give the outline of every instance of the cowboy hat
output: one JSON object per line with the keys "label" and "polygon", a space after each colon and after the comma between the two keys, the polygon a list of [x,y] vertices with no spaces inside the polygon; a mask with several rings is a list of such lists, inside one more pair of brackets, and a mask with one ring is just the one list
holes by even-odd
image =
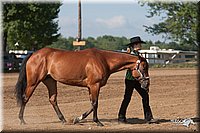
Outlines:
{"label": "cowboy hat", "polygon": [[133,36],[130,40],[130,43],[126,45],[132,45],[138,43],[147,43],[143,41],[142,41],[140,37],[138,36],[134,37]]}

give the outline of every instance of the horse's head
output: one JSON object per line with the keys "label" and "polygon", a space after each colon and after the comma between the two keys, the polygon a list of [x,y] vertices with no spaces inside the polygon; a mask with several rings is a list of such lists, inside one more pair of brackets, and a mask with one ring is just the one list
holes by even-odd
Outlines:
{"label": "horse's head", "polygon": [[137,60],[135,68],[133,68],[132,72],[132,76],[137,79],[140,83],[141,84],[141,88],[145,89],[145,90],[149,91],[150,80],[148,70],[149,66],[148,63],[144,57],[140,57],[139,60]]}

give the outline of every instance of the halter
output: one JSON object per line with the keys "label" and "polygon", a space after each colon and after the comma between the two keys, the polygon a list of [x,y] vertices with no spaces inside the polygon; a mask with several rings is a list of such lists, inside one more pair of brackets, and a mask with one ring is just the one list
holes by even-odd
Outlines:
{"label": "halter", "polygon": [[138,60],[136,62],[136,69],[134,70],[138,70],[137,71],[140,75],[140,76],[139,80],[143,80],[141,79],[146,80],[150,78],[148,77],[144,77],[144,76],[140,70],[139,67],[141,62],[142,61]]}

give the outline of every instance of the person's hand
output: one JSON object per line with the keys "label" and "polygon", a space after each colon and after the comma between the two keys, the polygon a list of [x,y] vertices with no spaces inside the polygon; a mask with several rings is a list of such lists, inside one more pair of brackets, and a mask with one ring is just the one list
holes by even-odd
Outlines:
{"label": "person's hand", "polygon": [[127,50],[127,54],[128,52],[130,55],[131,51],[131,50],[128,46]]}

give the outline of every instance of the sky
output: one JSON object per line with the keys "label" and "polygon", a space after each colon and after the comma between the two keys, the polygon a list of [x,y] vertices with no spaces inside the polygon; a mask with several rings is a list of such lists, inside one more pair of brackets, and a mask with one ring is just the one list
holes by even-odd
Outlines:
{"label": "sky", "polygon": [[[143,7],[139,5],[137,1],[131,0],[124,0],[126,1],[119,0],[113,1],[113,0],[98,2],[90,2],[82,0],[81,2],[82,20],[82,38],[92,37],[97,38],[95,37],[106,35],[110,35],[118,37],[125,37],[130,38],[134,36],[140,36],[144,40],[151,40],[154,42],[159,40],[163,41],[162,35],[156,36],[151,35],[153,34],[148,34],[145,30],[144,25],[151,26],[160,22],[161,18],[160,17],[152,18],[147,18],[146,15],[148,15],[148,6]],[[58,20],[61,35],[65,37],[77,37],[78,33],[78,0],[70,1],[65,0],[61,6]]]}

